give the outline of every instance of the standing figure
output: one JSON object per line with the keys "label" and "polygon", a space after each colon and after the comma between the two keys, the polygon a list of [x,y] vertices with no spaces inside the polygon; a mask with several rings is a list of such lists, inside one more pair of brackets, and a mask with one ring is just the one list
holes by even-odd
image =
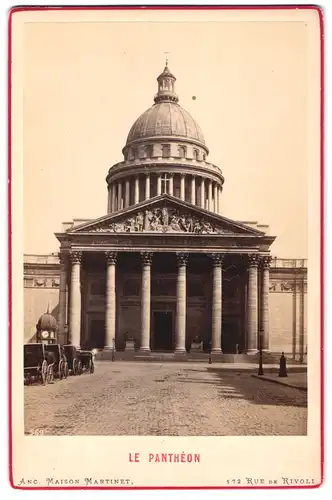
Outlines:
{"label": "standing figure", "polygon": [[165,206],[163,209],[162,207],[162,221],[163,225],[167,227],[169,224],[169,219],[168,210]]}

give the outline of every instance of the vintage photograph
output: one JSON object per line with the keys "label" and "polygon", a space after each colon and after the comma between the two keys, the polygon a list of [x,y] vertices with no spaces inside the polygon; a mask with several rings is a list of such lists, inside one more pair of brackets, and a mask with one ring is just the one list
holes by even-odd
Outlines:
{"label": "vintage photograph", "polygon": [[[30,439],[50,436],[165,437],[308,437],[310,349],[319,356],[320,330],[311,331],[309,322],[311,283],[309,276],[317,272],[317,253],[311,258],[309,238],[319,246],[319,228],[312,232],[311,199],[311,175],[319,176],[319,156],[308,152],[317,145],[311,138],[313,100],[319,114],[319,89],[308,83],[314,68],[310,41],[320,44],[316,11],[311,12],[316,39],[308,27],[311,19],[294,12],[272,12],[266,21],[253,12],[247,21],[235,12],[213,19],[213,12],[197,12],[188,20],[185,12],[169,12],[169,21],[158,11],[135,17],[135,12],[104,11],[80,20],[76,12],[59,22],[58,11],[24,24],[20,81],[22,96],[22,282],[23,329],[12,334],[19,339],[22,363],[23,434]],[[196,446],[172,445],[172,452],[151,446],[146,454],[146,463],[202,462],[202,455]],[[129,462],[137,462],[138,448],[129,453]],[[320,387],[318,378],[312,389],[318,395]]]}

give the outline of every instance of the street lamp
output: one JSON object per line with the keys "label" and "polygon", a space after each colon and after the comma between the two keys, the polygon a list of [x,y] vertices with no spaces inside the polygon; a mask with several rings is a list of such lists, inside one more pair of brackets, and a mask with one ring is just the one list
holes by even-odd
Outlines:
{"label": "street lamp", "polygon": [[260,331],[259,334],[259,364],[258,375],[260,376],[264,375],[263,364],[263,354],[262,350],[263,338],[263,331]]}
{"label": "street lamp", "polygon": [[67,324],[65,324],[64,329],[64,341],[67,343],[69,343],[68,335],[69,331],[69,328]]}

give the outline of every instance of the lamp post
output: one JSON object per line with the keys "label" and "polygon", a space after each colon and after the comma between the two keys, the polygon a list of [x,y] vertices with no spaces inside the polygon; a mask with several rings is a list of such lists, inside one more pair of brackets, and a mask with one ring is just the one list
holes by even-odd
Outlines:
{"label": "lamp post", "polygon": [[68,345],[69,341],[68,335],[69,331],[69,328],[67,324],[65,324],[64,329],[64,343],[67,343]]}
{"label": "lamp post", "polygon": [[259,364],[258,375],[260,376],[264,375],[263,364],[263,356],[262,347],[263,335],[263,331],[260,331],[259,334]]}

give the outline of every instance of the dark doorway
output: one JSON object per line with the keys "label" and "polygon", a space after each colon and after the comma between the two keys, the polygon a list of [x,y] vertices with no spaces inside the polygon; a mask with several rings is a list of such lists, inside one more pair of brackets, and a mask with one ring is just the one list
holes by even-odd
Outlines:
{"label": "dark doorway", "polygon": [[90,335],[89,344],[91,344],[91,348],[100,348],[100,349],[104,348],[105,344],[105,320],[99,319],[92,319],[90,322]]}
{"label": "dark doorway", "polygon": [[238,325],[236,321],[228,320],[230,321],[223,322],[222,329],[222,350],[224,354],[236,354],[236,347],[239,342],[239,332]]}
{"label": "dark doorway", "polygon": [[153,313],[154,339],[153,346],[154,350],[165,351],[172,351],[173,347],[172,335],[173,329],[173,319],[171,311],[156,311]]}

